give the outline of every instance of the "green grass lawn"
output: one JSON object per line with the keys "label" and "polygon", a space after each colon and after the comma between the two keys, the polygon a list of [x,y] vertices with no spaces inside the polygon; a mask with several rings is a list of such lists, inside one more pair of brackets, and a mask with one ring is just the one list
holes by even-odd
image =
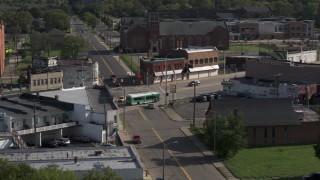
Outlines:
{"label": "green grass lawn", "polygon": [[131,69],[133,73],[137,75],[138,73],[139,75],[139,67],[133,62],[131,62],[131,57],[128,56],[130,55],[124,55],[120,56],[120,59],[125,63],[127,67]]}
{"label": "green grass lawn", "polygon": [[241,151],[234,157],[224,162],[231,170],[236,176],[242,179],[258,179],[260,178],[265,179],[269,177],[300,177],[307,174],[320,171],[320,160],[314,156],[314,150],[312,145],[302,145],[298,146],[285,146],[269,147],[259,148],[245,149]]}
{"label": "green grass lawn", "polygon": [[[243,52],[259,52],[259,45],[242,45],[242,46],[241,48],[241,45],[230,45],[229,50],[230,51],[239,51],[237,52],[241,51],[242,48],[242,51]],[[268,52],[269,50],[270,49],[261,46],[260,49],[261,52]],[[272,51],[271,49],[270,51]]]}

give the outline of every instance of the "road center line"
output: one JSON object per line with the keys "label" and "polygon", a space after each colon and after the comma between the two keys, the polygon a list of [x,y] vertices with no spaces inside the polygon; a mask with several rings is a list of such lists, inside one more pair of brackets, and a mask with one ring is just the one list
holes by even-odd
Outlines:
{"label": "road center line", "polygon": [[113,75],[114,74],[110,67],[109,66],[105,61],[106,60],[101,57],[101,59],[106,66],[110,71]]}
{"label": "road center line", "polygon": [[192,180],[192,179],[185,169],[184,168],[179,162],[176,158],[172,152],[169,148],[170,147],[166,146],[161,137],[158,133],[153,127],[152,129],[153,131],[162,144],[165,146],[170,155],[176,162],[179,166],[180,168],[183,172],[187,178],[188,180]]}
{"label": "road center line", "polygon": [[139,113],[146,122],[147,120],[147,119],[143,113],[139,108],[138,111]]}

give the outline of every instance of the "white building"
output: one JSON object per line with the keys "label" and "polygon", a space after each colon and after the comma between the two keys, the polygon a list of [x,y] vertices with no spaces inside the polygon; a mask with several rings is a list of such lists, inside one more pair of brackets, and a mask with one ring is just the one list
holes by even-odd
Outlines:
{"label": "white building", "polygon": [[247,80],[240,78],[236,79],[232,79],[225,81],[222,82],[223,88],[223,92],[225,95],[238,96],[257,98],[290,98],[294,99],[297,98],[301,98],[300,95],[305,95],[308,88],[309,86],[309,94],[313,94],[316,90],[316,85],[312,84],[308,85],[304,84],[298,84],[280,83],[280,81],[278,86],[277,87],[277,82],[267,82],[259,81]]}
{"label": "white building", "polygon": [[97,142],[104,142],[114,140],[116,130],[119,117],[118,111],[116,106],[111,99],[106,104],[106,110],[102,109],[103,105],[103,101],[97,100],[96,97],[101,93],[100,90],[79,88],[75,89],[60,90],[31,95],[25,95],[21,97],[16,97],[10,98],[2,97],[0,105],[0,137],[2,137],[0,141],[0,149],[7,148],[15,144],[21,148],[25,148],[26,144],[41,145],[44,140],[60,138],[64,136],[72,137],[73,136],[86,136]]}

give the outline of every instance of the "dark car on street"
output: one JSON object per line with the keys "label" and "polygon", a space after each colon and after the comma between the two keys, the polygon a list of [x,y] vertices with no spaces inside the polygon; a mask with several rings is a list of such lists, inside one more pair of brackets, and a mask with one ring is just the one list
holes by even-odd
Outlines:
{"label": "dark car on street", "polygon": [[59,146],[59,145],[58,141],[52,140],[47,140],[42,142],[42,147],[53,148],[55,148]]}
{"label": "dark car on street", "polygon": [[200,95],[192,99],[192,102],[204,102],[208,101],[206,96],[202,95]]}

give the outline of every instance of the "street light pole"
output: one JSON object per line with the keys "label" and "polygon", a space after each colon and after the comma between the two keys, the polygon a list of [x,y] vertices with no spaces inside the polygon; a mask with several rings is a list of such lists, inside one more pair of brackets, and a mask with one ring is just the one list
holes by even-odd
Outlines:
{"label": "street light pole", "polygon": [[166,179],[165,178],[165,158],[164,153],[165,155],[164,151],[165,153],[165,147],[171,144],[179,143],[177,142],[179,141],[175,141],[171,142],[167,144],[166,145],[163,141],[163,165],[162,170],[163,170],[162,174],[163,172],[162,176],[162,180]]}
{"label": "street light pole", "polygon": [[165,59],[165,106],[167,106],[167,94],[168,96],[167,89],[167,59],[170,54],[167,54],[166,58]]}
{"label": "street light pole", "polygon": [[277,89],[276,94],[277,92],[276,97],[279,98],[279,76],[283,75],[279,73],[274,75],[276,78],[276,91]]}
{"label": "street light pole", "polygon": [[123,105],[124,109],[124,113],[123,111],[124,115],[123,122],[123,130],[125,130],[125,123],[126,115],[125,117],[126,113],[126,108],[125,110],[126,104],[126,96],[125,89],[123,89],[124,91],[124,107]]}
{"label": "street light pole", "polygon": [[194,89],[193,105],[193,129],[195,126],[195,110],[196,96],[196,87],[195,83],[193,83]]}

